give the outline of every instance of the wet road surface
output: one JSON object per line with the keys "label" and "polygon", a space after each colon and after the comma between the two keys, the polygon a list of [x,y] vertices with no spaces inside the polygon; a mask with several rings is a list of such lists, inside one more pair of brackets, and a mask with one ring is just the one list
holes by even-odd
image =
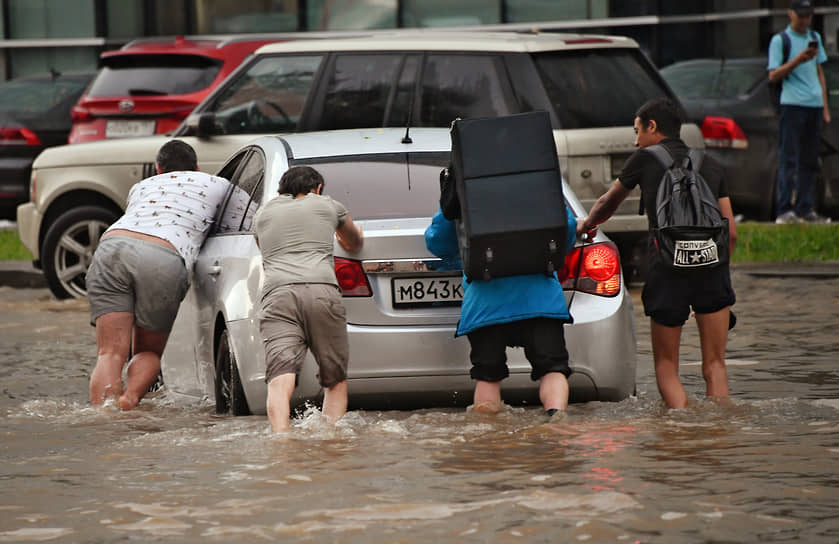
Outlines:
{"label": "wet road surface", "polygon": [[703,400],[698,337],[693,322],[685,326],[681,370],[692,404],[685,410],[665,411],[655,387],[647,321],[642,315],[639,289],[632,289],[638,328],[638,396],[619,403],[572,404],[564,421],[546,424],[536,408],[512,407],[500,416],[481,416],[456,409],[350,413],[335,427],[328,427],[312,409],[296,419],[290,436],[271,436],[265,417],[216,417],[211,406],[156,392],[130,414],[87,406],[87,382],[95,357],[94,330],[88,325],[86,301],[52,301],[46,289],[0,289],[0,542],[437,542],[839,542],[839,311],[836,304],[839,279],[755,277],[735,272],[738,324],[730,337],[728,359],[732,403],[720,406]]}

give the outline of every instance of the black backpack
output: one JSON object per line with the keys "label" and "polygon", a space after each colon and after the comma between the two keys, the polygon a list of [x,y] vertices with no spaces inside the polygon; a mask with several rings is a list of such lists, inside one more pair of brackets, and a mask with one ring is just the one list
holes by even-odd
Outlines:
{"label": "black backpack", "polygon": [[656,249],[660,261],[671,269],[682,270],[711,268],[729,262],[729,230],[728,219],[721,214],[717,199],[706,182],[699,173],[702,157],[701,153],[693,150],[678,164],[665,146],[658,144],[645,148],[664,166],[665,171],[657,191],[655,215],[657,223],[654,233]]}

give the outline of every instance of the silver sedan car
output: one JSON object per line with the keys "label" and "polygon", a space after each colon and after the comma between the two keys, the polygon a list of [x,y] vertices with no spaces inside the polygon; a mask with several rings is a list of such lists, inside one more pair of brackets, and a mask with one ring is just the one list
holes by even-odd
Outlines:
{"label": "silver sedan car", "polygon": [[[424,233],[439,205],[439,171],[449,162],[450,136],[447,129],[414,129],[406,139],[405,129],[347,130],[260,138],[236,152],[218,172],[235,186],[198,257],[190,290],[182,304],[161,364],[168,391],[215,401],[217,412],[237,415],[264,414],[266,395],[264,350],[259,329],[260,289],[264,280],[261,258],[250,223],[257,207],[277,195],[279,178],[292,165],[314,166],[325,177],[325,193],[343,203],[365,232],[365,245],[358,254],[347,254],[336,242],[334,263],[347,312],[350,353],[348,380],[350,407],[394,408],[469,404],[474,384],[470,377],[469,344],[467,338],[454,336],[462,299],[461,271],[449,269],[425,248]],[[623,282],[617,248],[601,233],[591,242],[570,252],[560,276],[575,324],[566,326],[566,337],[573,373],[570,379],[572,401],[604,400],[617,401],[634,394],[636,367],[636,343],[632,303]],[[530,367],[521,348],[508,348],[509,378],[502,382],[504,401],[538,403],[538,385],[529,379]],[[323,394],[316,378],[316,365],[310,354],[298,378],[293,402],[318,401]],[[585,211],[566,183],[564,190],[569,207],[580,217]]]}

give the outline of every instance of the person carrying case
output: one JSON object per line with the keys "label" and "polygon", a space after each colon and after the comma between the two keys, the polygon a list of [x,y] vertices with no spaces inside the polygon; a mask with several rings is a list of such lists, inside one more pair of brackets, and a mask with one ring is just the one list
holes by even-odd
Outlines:
{"label": "person carrying case", "polygon": [[[568,225],[559,164],[549,114],[542,111],[492,118],[458,119],[451,125],[452,161],[447,180],[441,175],[441,204],[450,208],[447,217],[459,215],[457,223],[459,244],[463,269],[468,281],[475,279],[487,281],[493,278],[515,275],[541,273],[552,275],[564,265]],[[456,195],[446,194],[446,184],[451,182],[453,177]],[[452,203],[460,210],[451,211]]]}

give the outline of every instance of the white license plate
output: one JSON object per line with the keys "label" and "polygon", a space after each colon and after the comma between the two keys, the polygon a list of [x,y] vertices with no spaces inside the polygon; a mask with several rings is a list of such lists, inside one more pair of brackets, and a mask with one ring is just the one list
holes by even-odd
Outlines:
{"label": "white license plate", "polygon": [[392,283],[393,302],[394,307],[440,305],[449,305],[458,304],[463,300],[462,277],[458,276],[454,277],[393,278]]}
{"label": "white license plate", "polygon": [[155,120],[108,120],[106,123],[106,138],[134,137],[152,135],[155,133]]}

